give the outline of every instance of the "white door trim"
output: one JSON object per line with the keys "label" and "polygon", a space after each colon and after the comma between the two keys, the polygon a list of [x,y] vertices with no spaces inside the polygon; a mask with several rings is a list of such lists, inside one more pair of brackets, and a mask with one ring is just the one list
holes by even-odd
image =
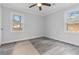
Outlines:
{"label": "white door trim", "polygon": [[1,23],[2,17],[2,8],[0,4],[0,44],[1,46],[2,35],[1,36],[2,32],[1,28],[2,24],[1,25],[2,21]]}

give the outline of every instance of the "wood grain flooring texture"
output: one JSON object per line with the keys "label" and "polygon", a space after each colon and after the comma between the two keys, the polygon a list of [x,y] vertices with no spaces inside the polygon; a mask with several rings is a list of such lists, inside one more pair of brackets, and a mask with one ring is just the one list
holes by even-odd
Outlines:
{"label": "wood grain flooring texture", "polygon": [[43,37],[34,39],[30,40],[27,40],[19,42],[7,44],[2,44],[4,45],[0,46],[0,55],[79,55],[79,47],[74,45],[69,44],[59,41],[56,40]]}

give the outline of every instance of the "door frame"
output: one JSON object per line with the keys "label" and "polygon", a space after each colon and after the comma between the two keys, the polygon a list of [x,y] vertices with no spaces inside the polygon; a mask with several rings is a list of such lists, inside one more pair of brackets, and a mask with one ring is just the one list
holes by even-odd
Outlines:
{"label": "door frame", "polygon": [[2,26],[2,8],[0,4],[0,44],[1,46],[2,34],[2,28],[1,30]]}

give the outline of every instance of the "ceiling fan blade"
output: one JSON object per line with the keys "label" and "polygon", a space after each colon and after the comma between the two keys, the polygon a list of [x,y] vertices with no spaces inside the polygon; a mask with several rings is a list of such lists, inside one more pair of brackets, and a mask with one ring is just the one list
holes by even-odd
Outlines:
{"label": "ceiling fan blade", "polygon": [[51,6],[51,4],[47,3],[42,3],[42,5],[49,6]]}
{"label": "ceiling fan blade", "polygon": [[39,7],[40,12],[42,9],[42,7]]}
{"label": "ceiling fan blade", "polygon": [[38,4],[34,4],[30,6],[28,7],[30,8],[36,6]]}

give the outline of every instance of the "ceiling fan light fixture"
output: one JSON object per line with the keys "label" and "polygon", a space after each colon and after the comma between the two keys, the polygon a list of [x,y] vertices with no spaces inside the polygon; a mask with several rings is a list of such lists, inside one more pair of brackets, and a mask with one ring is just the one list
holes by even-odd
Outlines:
{"label": "ceiling fan light fixture", "polygon": [[40,7],[43,5],[40,3],[38,3],[37,6]]}
{"label": "ceiling fan light fixture", "polygon": [[28,7],[30,8],[35,7],[35,6],[39,8],[40,12],[42,10],[42,6],[46,6],[50,7],[52,5],[49,3],[36,3]]}

